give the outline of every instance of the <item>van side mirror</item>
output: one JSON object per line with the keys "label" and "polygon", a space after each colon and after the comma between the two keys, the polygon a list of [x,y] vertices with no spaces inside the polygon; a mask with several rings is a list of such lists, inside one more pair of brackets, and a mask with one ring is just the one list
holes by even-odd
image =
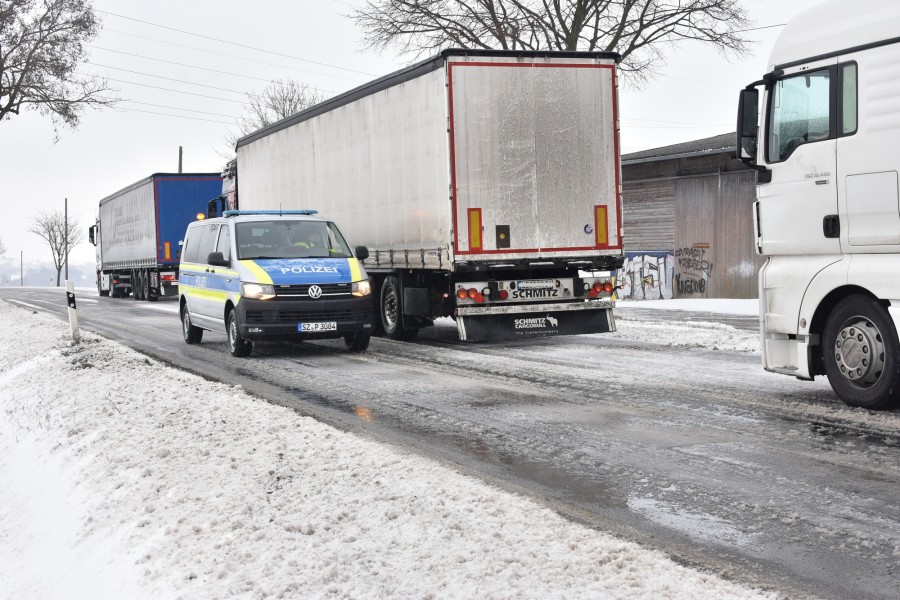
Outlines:
{"label": "van side mirror", "polygon": [[226,267],[230,267],[230,261],[226,260],[221,252],[213,252],[208,255],[207,260],[207,264],[214,266]]}
{"label": "van side mirror", "polygon": [[739,159],[748,164],[756,164],[758,145],[758,125],[759,91],[754,88],[741,90],[739,101],[737,131],[737,149]]}
{"label": "van side mirror", "polygon": [[356,246],[355,250],[355,254],[356,258],[362,261],[369,258],[369,252],[367,246]]}

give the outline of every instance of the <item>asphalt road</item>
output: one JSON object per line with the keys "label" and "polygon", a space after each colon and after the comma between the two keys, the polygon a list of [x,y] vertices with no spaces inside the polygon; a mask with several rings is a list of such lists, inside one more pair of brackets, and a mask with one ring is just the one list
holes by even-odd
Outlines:
{"label": "asphalt road", "polygon": [[[242,385],[246,391],[340,427],[425,454],[511,490],[532,496],[571,518],[667,552],[677,560],[794,597],[897,598],[900,593],[900,411],[876,413],[843,407],[822,379],[811,383],[762,372],[758,355],[687,348],[597,336],[576,336],[493,344],[458,343],[453,327],[445,325],[426,330],[414,344],[375,338],[365,355],[348,354],[340,341],[303,344],[258,344],[250,359],[236,359],[227,354],[224,336],[207,333],[199,347],[183,344],[175,303],[102,298],[84,291],[78,297],[81,326],[207,378]],[[725,322],[740,329],[753,330],[755,318],[617,308],[619,321],[657,322],[662,343],[671,322]],[[57,289],[0,288],[0,298],[65,317],[65,293]]]}

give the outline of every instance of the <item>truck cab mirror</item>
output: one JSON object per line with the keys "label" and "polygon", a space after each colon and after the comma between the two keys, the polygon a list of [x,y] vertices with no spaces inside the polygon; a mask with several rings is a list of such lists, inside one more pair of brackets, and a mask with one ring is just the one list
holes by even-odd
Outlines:
{"label": "truck cab mirror", "polygon": [[758,145],[758,125],[759,91],[754,88],[741,90],[739,101],[737,131],[737,149],[740,160],[748,164],[756,164]]}
{"label": "truck cab mirror", "polygon": [[214,266],[226,267],[230,267],[230,261],[226,260],[221,252],[213,252],[208,255],[207,264]]}
{"label": "truck cab mirror", "polygon": [[88,229],[88,234],[89,240],[91,244],[96,246],[95,235],[96,226],[90,226]]}
{"label": "truck cab mirror", "polygon": [[356,246],[355,251],[355,255],[357,259],[362,260],[366,260],[369,256],[369,252],[367,246]]}

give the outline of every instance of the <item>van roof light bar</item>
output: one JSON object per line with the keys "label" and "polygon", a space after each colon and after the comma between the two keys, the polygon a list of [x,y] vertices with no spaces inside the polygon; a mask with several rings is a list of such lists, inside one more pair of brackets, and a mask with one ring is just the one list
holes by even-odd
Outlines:
{"label": "van roof light bar", "polygon": [[293,209],[289,210],[273,209],[268,210],[227,210],[222,213],[222,217],[231,217],[249,215],[267,215],[272,216],[295,215],[313,215],[318,214],[318,211],[314,209]]}

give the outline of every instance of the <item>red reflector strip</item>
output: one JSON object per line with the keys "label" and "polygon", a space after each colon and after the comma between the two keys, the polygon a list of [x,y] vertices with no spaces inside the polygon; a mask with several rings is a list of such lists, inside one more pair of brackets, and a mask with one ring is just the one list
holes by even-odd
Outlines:
{"label": "red reflector strip", "polygon": [[598,247],[608,246],[608,207],[605,205],[595,205],[595,227],[596,237],[595,242]]}
{"label": "red reflector strip", "polygon": [[161,274],[161,280],[166,281],[174,281],[175,279],[174,275],[163,274],[162,276]]}

